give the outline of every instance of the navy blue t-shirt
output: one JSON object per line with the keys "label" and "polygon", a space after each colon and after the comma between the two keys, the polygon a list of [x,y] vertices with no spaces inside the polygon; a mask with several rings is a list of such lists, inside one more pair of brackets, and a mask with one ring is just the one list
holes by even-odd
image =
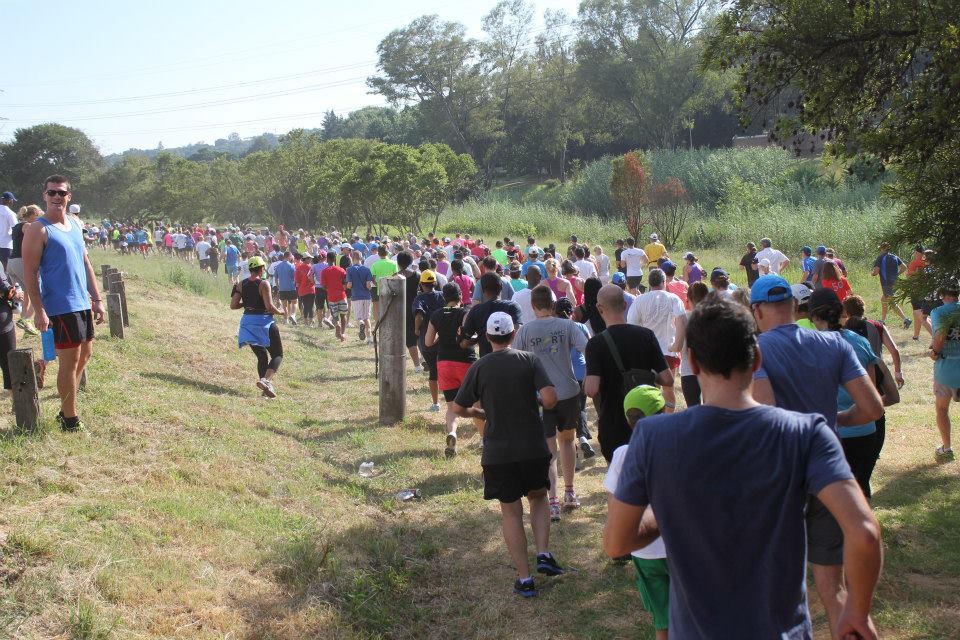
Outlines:
{"label": "navy blue t-shirt", "polygon": [[793,323],[779,326],[763,333],[758,338],[762,359],[761,368],[753,375],[754,379],[768,378],[773,389],[777,406],[794,411],[823,414],[831,428],[837,428],[837,392],[841,385],[866,374],[853,349],[839,333],[804,329]]}
{"label": "navy blue t-shirt", "polygon": [[670,575],[669,635],[680,638],[812,638],[805,586],[806,540],[804,513],[808,494],[815,494],[834,482],[853,478],[838,439],[821,415],[802,414],[767,406],[738,411],[703,405],[675,414],[653,416],[640,420],[633,432],[616,493],[619,501],[636,506],[652,505],[666,549]]}
{"label": "navy blue t-shirt", "polygon": [[351,298],[353,301],[372,300],[372,295],[370,291],[366,286],[367,282],[374,282],[374,278],[370,269],[362,264],[355,264],[346,269],[346,282],[351,283]]}

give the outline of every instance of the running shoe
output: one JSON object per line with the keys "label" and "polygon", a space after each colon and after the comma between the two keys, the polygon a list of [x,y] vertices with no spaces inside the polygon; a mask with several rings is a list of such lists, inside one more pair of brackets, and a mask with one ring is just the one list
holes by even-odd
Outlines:
{"label": "running shoe", "polygon": [[21,317],[21,318],[16,321],[16,326],[23,330],[25,334],[31,336],[35,336],[39,335],[39,332],[32,321]]}
{"label": "running shoe", "polygon": [[335,328],[333,323],[329,318],[325,317],[321,321],[323,325],[324,326],[330,329],[334,329]]}
{"label": "running shoe", "polygon": [[908,319],[904,319],[903,326],[904,329],[908,329],[910,328],[912,324],[912,320]]}
{"label": "running shoe", "polygon": [[363,323],[361,323],[359,329],[359,340],[364,341],[366,338],[366,325]]}
{"label": "running shoe", "polygon": [[561,507],[559,502],[554,499],[550,501],[550,508],[551,522],[559,522],[561,519]]}
{"label": "running shoe", "polygon": [[914,341],[919,341],[919,336],[913,336],[912,339]]}
{"label": "running shoe", "polygon": [[536,597],[539,593],[535,586],[534,578],[530,577],[525,580],[516,580],[513,588],[514,592],[522,597],[527,598]]}
{"label": "running shoe", "polygon": [[935,455],[938,460],[950,460],[954,459],[954,452],[952,448],[945,448],[941,446],[936,449]]}
{"label": "running shoe", "polygon": [[537,572],[543,574],[550,576],[557,576],[562,575],[566,572],[556,561],[552,554],[546,553],[537,554]]}
{"label": "running shoe", "polygon": [[289,319],[289,323],[292,325],[296,326],[298,323],[295,317],[296,316],[290,316]]}
{"label": "running shoe", "polygon": [[581,437],[580,442],[580,448],[582,452],[585,459],[595,457],[596,453],[586,438]]}
{"label": "running shoe", "polygon": [[414,368],[414,372],[420,374],[418,373],[422,373],[424,370],[422,366],[418,365],[417,364]]}
{"label": "running shoe", "polygon": [[563,504],[563,509],[570,510],[578,508],[582,505],[581,504],[577,495],[574,491],[566,491],[564,495]]}
{"label": "running shoe", "polygon": [[456,456],[457,435],[451,433],[446,436],[445,456],[449,458]]}
{"label": "running shoe", "polygon": [[81,432],[86,430],[85,424],[77,417],[70,419],[65,417],[62,411],[60,411],[56,418],[62,431],[67,432]]}
{"label": "running shoe", "polygon": [[432,403],[429,409],[430,412],[438,412],[440,411],[440,407],[439,403]]}
{"label": "running shoe", "polygon": [[265,378],[261,378],[257,383],[256,386],[261,389],[264,395],[269,398],[275,398],[277,394],[276,393],[271,381]]}

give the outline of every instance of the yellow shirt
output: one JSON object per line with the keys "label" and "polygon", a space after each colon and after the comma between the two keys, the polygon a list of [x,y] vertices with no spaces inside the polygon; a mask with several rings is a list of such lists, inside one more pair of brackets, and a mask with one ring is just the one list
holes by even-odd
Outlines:
{"label": "yellow shirt", "polygon": [[667,252],[664,245],[657,242],[651,242],[644,247],[644,251],[647,256],[649,261],[654,263]]}

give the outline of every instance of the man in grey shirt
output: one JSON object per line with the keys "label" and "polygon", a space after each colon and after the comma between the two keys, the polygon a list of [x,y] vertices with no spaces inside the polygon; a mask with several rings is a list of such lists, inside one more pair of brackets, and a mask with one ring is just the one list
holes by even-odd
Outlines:
{"label": "man in grey shirt", "polygon": [[572,509],[581,506],[574,489],[574,479],[576,452],[575,436],[580,417],[579,393],[580,387],[573,370],[571,355],[573,349],[584,352],[588,338],[571,320],[555,317],[553,313],[554,299],[552,290],[547,285],[539,285],[531,291],[531,302],[536,319],[520,328],[514,344],[516,349],[534,353],[543,366],[556,390],[557,402],[553,409],[543,411],[544,426],[548,444],[553,457],[550,468],[550,498],[551,520],[560,520],[561,506],[557,499],[556,484],[556,459],[558,448],[562,465],[565,485],[563,508]]}

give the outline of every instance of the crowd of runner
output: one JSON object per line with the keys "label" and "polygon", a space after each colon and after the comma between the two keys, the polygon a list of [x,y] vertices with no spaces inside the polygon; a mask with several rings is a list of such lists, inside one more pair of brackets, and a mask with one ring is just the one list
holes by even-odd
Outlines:
{"label": "crowd of runner", "polygon": [[[603,546],[612,557],[634,562],[643,604],[652,614],[658,638],[679,637],[780,637],[811,637],[804,578],[807,560],[835,637],[877,637],[869,613],[881,563],[879,528],[869,506],[871,476],[885,440],[884,408],[896,403],[904,381],[899,350],[885,322],[891,309],[918,341],[923,328],[931,335],[940,461],[953,460],[948,404],[960,400],[960,327],[957,286],[947,286],[928,298],[912,300],[913,318],[907,316],[893,298],[897,279],[926,268],[931,251],[919,245],[908,263],[881,244],[871,273],[880,279],[882,310],[879,320],[865,318],[865,301],[852,289],[842,257],[825,245],[801,248],[795,283],[783,277],[792,261],[767,238],[748,244],[739,264],[748,286],[737,288],[724,268],[705,269],[692,251],[672,257],[654,233],[643,246],[632,237],[616,242],[610,253],[572,237],[566,248],[504,238],[489,243],[469,235],[385,237],[246,228],[114,226],[107,222],[85,228],[86,243],[122,253],[172,255],[233,283],[230,308],[243,309],[238,342],[254,349],[258,363],[257,386],[266,397],[276,397],[274,378],[284,358],[278,322],[331,329],[342,342],[353,328],[359,341],[371,342],[382,278],[405,279],[406,341],[414,371],[428,374],[432,412],[445,403],[445,455],[457,455],[458,417],[473,418],[481,437],[484,498],[501,503],[503,538],[518,573],[513,590],[524,598],[538,594],[529,564],[521,498],[528,498],[538,572],[551,577],[566,572],[549,550],[550,526],[580,504],[575,482],[581,459],[596,455],[586,410],[589,397],[597,411],[596,442],[609,467],[605,480],[609,510]],[[682,412],[674,390],[678,379],[684,401]]]}

